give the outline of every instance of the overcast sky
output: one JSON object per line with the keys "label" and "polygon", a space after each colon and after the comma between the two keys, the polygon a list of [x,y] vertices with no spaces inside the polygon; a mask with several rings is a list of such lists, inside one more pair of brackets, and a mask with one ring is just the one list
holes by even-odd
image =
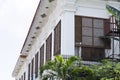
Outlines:
{"label": "overcast sky", "polygon": [[12,78],[12,72],[14,68],[21,50],[27,34],[29,28],[31,24],[31,22],[33,18],[36,8],[38,4],[39,0],[0,0],[0,80],[14,80],[14,78]]}

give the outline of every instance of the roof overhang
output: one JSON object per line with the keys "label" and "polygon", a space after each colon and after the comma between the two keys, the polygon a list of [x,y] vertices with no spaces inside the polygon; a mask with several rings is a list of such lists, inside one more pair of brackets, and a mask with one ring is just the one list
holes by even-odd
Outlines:
{"label": "roof overhang", "polygon": [[30,50],[36,39],[36,38],[40,33],[42,29],[42,28],[46,23],[49,17],[49,16],[55,8],[57,1],[58,0],[40,0],[39,4],[38,5],[37,9],[35,13],[35,15],[32,22],[30,27],[26,38],[20,53],[21,53],[21,54],[18,59],[12,74],[13,77],[16,77],[18,74],[26,59],[27,55],[28,55]]}
{"label": "roof overhang", "polygon": [[27,56],[25,55],[20,55],[18,59],[14,69],[12,75],[13,77],[17,76],[17,74],[21,68],[21,67],[24,63],[24,61],[25,61]]}
{"label": "roof overhang", "polygon": [[42,29],[42,26],[43,28],[46,23],[49,17],[49,16],[55,8],[57,3],[57,0],[40,0],[40,2],[39,3],[34,17],[30,27],[26,38],[21,51],[21,54],[26,55],[28,55],[32,46],[34,43],[36,39],[36,38],[40,33]]}

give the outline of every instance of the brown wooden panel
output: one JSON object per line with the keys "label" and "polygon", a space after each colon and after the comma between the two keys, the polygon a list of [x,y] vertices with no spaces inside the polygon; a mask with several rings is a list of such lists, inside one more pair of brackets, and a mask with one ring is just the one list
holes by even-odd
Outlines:
{"label": "brown wooden panel", "polygon": [[75,42],[81,42],[82,40],[82,18],[79,16],[75,16]]}
{"label": "brown wooden panel", "polygon": [[21,80],[23,80],[23,74],[21,77]]}
{"label": "brown wooden panel", "polygon": [[28,80],[30,80],[30,64],[29,62],[28,69]]}
{"label": "brown wooden panel", "polygon": [[33,76],[34,68],[34,58],[32,59],[31,68],[31,80],[33,80]]}
{"label": "brown wooden panel", "polygon": [[38,51],[37,54],[35,56],[35,78],[39,77],[38,76],[38,53],[39,55]]}
{"label": "brown wooden panel", "polygon": [[54,55],[57,55],[61,53],[61,20],[57,25],[54,30]]}
{"label": "brown wooden panel", "polygon": [[110,19],[105,19],[104,22],[104,34],[107,35],[109,34],[110,30]]}
{"label": "brown wooden panel", "polygon": [[47,38],[46,43],[46,61],[47,61],[51,60],[52,50],[52,34],[49,34],[51,35]]}
{"label": "brown wooden panel", "polygon": [[[110,29],[110,19],[105,19],[104,22],[104,33],[105,35],[109,35]],[[111,49],[111,40],[109,39],[105,39],[104,42],[104,47],[107,49]]]}
{"label": "brown wooden panel", "polygon": [[109,39],[104,39],[104,45],[105,49],[111,49],[111,40]]}
{"label": "brown wooden panel", "polygon": [[44,63],[44,45],[42,45],[42,47],[40,49],[40,68]]}
{"label": "brown wooden panel", "polygon": [[26,80],[26,72],[24,72],[24,80]]}
{"label": "brown wooden panel", "polygon": [[93,61],[95,61],[100,60],[104,58],[105,58],[105,56],[104,49],[102,48],[88,47],[82,47],[82,59],[85,60],[90,61],[88,60]]}

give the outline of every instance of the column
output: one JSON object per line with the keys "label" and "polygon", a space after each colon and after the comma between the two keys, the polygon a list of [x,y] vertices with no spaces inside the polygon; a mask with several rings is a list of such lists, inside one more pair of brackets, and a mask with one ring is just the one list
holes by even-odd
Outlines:
{"label": "column", "polygon": [[75,33],[74,18],[74,11],[71,11],[65,10],[62,15],[61,22],[61,55],[66,56],[64,57],[73,56],[75,53]]}

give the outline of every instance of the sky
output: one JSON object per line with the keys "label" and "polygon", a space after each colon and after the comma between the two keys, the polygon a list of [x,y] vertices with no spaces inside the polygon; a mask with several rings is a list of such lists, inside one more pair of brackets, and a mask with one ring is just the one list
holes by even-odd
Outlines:
{"label": "sky", "polygon": [[24,42],[30,26],[34,15],[38,4],[39,0],[0,0],[0,80],[16,80],[12,77],[12,73],[16,63]]}

